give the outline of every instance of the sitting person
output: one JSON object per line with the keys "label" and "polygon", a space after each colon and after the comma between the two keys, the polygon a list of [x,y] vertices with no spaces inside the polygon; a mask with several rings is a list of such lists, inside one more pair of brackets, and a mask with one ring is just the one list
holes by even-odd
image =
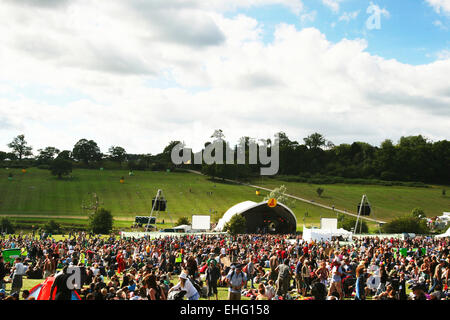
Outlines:
{"label": "sitting person", "polygon": [[258,289],[258,295],[256,296],[256,300],[269,300],[269,298],[266,294],[266,290],[264,284],[260,283]]}

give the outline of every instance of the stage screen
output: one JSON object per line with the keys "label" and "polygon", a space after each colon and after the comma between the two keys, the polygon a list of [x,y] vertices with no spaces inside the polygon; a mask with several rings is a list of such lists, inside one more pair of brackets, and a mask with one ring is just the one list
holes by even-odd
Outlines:
{"label": "stage screen", "polygon": [[197,230],[209,230],[210,228],[210,216],[206,215],[193,215],[192,218],[192,229]]}

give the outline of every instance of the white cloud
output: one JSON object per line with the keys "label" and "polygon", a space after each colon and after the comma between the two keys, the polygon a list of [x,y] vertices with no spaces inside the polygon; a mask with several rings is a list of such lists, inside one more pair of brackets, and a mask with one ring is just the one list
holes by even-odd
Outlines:
{"label": "white cloud", "polygon": [[315,11],[313,11],[306,13],[305,13],[300,16],[300,20],[301,24],[311,23],[315,21],[317,16],[317,11],[313,10]]}
{"label": "white cloud", "polygon": [[329,7],[332,11],[336,13],[339,12],[340,8],[340,3],[344,0],[322,0],[322,2],[325,6]]}
{"label": "white cloud", "polygon": [[433,25],[437,27],[442,30],[446,31],[449,30],[447,26],[443,24],[443,22],[439,20],[435,20],[433,23]]}
{"label": "white cloud", "polygon": [[426,0],[427,3],[434,8],[435,11],[440,14],[442,13],[447,15],[450,14],[450,0]]}
{"label": "white cloud", "polygon": [[[367,42],[363,40],[346,40],[332,43],[316,28],[296,29],[293,25],[281,24],[276,27],[273,43],[263,43],[261,23],[244,15],[226,18],[221,7],[194,1],[164,1],[165,6],[156,11],[150,9],[148,1],[110,1],[93,3],[85,0],[58,7],[34,8],[5,4],[0,12],[0,35],[3,41],[0,59],[0,151],[17,134],[24,133],[35,149],[50,145],[69,150],[79,138],[95,139],[105,152],[110,145],[122,145],[130,152],[159,152],[171,140],[183,140],[197,151],[216,128],[221,128],[233,143],[244,135],[265,139],[282,129],[293,139],[300,140],[311,132],[320,132],[336,143],[359,140],[377,144],[386,138],[396,139],[402,135],[421,133],[433,139],[448,138],[450,91],[448,84],[450,59],[444,57],[428,65],[414,66],[373,56],[366,52]],[[176,28],[187,35],[187,40],[179,38],[173,31],[175,19],[179,19]],[[191,37],[197,33],[202,35],[201,42]]]}
{"label": "white cloud", "polygon": [[349,12],[345,12],[339,17],[339,21],[343,21],[350,22],[352,20],[356,19],[358,16],[360,11],[358,9],[357,11]]}

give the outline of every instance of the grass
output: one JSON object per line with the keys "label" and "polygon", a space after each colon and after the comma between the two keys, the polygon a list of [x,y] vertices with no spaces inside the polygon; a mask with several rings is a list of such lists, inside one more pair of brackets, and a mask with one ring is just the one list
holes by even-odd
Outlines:
{"label": "grass", "polygon": [[[450,187],[436,186],[431,186],[428,188],[392,186],[366,185],[335,184],[327,185],[320,185],[282,181],[277,179],[266,178],[260,179],[252,183],[269,188],[275,188],[285,184],[289,194],[295,195],[301,197],[323,204],[331,206],[333,205],[338,209],[345,209],[350,212],[356,213],[357,204],[361,201],[362,194],[366,194],[372,207],[372,211],[375,216],[375,218],[388,221],[394,218],[405,214],[409,214],[415,207],[421,207],[425,212],[428,217],[440,216],[444,212],[450,210],[450,196],[442,196],[442,189],[447,189]],[[325,190],[320,198],[316,191],[319,186]]]}
{"label": "grass", "polygon": [[[66,226],[75,225],[85,225],[88,210],[82,208],[92,202],[92,193],[95,192],[99,197],[102,206],[110,210],[115,218],[114,227],[119,228],[128,228],[136,215],[149,215],[151,208],[151,201],[158,189],[162,189],[167,201],[167,212],[159,214],[160,220],[164,219],[168,228],[180,217],[185,216],[190,217],[194,214],[212,215],[212,222],[216,221],[234,204],[248,200],[258,202],[262,201],[267,192],[263,191],[257,196],[254,188],[211,180],[206,177],[186,172],[167,172],[135,171],[135,176],[129,176],[126,170],[97,170],[77,169],[73,171],[72,177],[60,180],[50,174],[48,170],[29,168],[25,174],[18,169],[10,169],[0,168],[0,215],[8,216],[17,223],[42,224],[49,218]],[[439,215],[450,209],[450,196],[442,196],[442,187],[436,186],[426,188],[368,185],[319,185],[325,190],[322,197],[318,197],[316,190],[318,186],[304,183],[287,182],[272,178],[256,179],[253,184],[274,188],[284,184],[287,188],[288,193],[352,212],[356,212],[356,207],[363,193],[367,195],[377,219],[388,220],[411,211],[414,207],[422,207],[428,216]],[[302,226],[319,226],[321,217],[331,218],[336,216],[332,211],[299,201],[293,200],[290,207],[297,216],[297,229],[302,231]],[[372,232],[376,230],[375,224],[368,224]],[[13,173],[13,181],[8,180],[8,173]],[[121,176],[125,176],[125,184],[119,182]]]}
{"label": "grass", "polygon": [[[17,169],[9,169],[1,168],[0,173],[0,215],[6,215],[19,222],[23,221],[36,222],[43,221],[47,217],[66,224],[85,224],[86,210],[81,209],[83,205],[92,202],[92,192],[96,192],[103,206],[111,211],[116,219],[115,226],[120,227],[130,226],[136,215],[148,215],[151,209],[151,201],[158,189],[162,189],[167,201],[167,213],[161,213],[160,218],[172,223],[182,216],[190,216],[194,214],[212,214],[212,221],[217,221],[233,204],[248,200],[259,202],[263,200],[264,193],[257,197],[253,188],[210,180],[206,177],[190,173],[178,172],[174,173],[143,171],[135,171],[135,176],[128,176],[128,171],[117,171],[76,169],[73,173],[73,178],[60,180],[50,175],[49,171],[30,167],[25,174]],[[302,219],[305,212],[309,212],[305,222],[310,225],[318,225],[321,217],[333,217],[332,211],[297,202],[293,209],[298,218],[298,226],[304,225]],[[125,176],[125,183],[121,185],[119,181],[121,176]],[[12,182],[7,179],[9,173],[13,174]],[[212,191],[212,195],[207,194]]]}

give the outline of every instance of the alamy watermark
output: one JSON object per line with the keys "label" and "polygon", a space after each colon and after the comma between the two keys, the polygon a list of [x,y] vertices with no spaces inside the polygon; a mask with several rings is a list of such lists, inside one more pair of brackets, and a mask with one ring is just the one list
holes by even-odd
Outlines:
{"label": "alamy watermark", "polygon": [[[193,164],[205,164],[209,165],[216,164],[224,164],[229,165],[236,164],[240,165],[251,164],[258,164],[269,167],[260,167],[260,175],[274,175],[278,173],[279,167],[279,136],[275,135],[274,141],[268,141],[261,138],[258,143],[251,139],[242,139],[235,149],[231,148],[230,145],[220,138],[206,146],[204,150],[194,154]],[[171,150],[171,160],[175,165],[190,164],[192,156],[192,149],[186,148],[183,143],[179,143]]]}
{"label": "alamy watermark", "polygon": [[380,30],[381,28],[381,16],[389,17],[390,16],[389,12],[385,9],[384,8],[382,9],[377,5],[372,2],[370,2],[370,4],[366,12],[369,14],[371,14],[368,19],[367,18],[366,25],[367,29],[372,30],[377,29],[375,30]]}

